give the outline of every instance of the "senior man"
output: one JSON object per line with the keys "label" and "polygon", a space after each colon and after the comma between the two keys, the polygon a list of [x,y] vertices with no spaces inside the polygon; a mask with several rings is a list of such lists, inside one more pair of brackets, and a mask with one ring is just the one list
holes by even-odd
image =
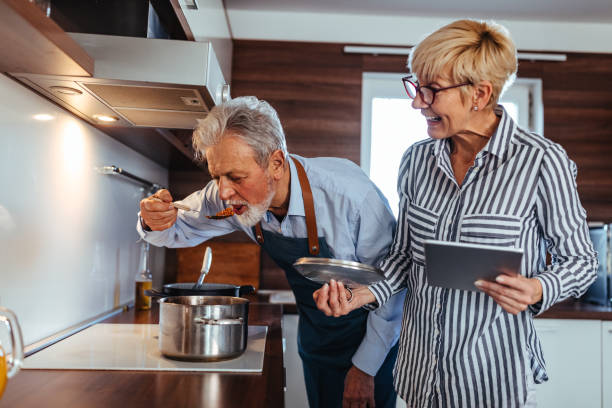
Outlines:
{"label": "senior man", "polygon": [[[395,220],[385,198],[359,167],[347,160],[335,158],[306,158],[288,154],[283,130],[275,110],[267,103],[254,97],[240,97],[215,107],[194,131],[193,142],[198,157],[206,160],[212,180],[202,190],[194,192],[180,203],[200,212],[179,211],[171,204],[173,200],[168,190],[161,190],[141,201],[138,229],[143,238],[154,245],[172,247],[194,246],[211,238],[238,230],[243,231],[259,244],[284,271],[295,296],[299,315],[298,350],[302,360],[308,400],[311,407],[345,407],[358,406],[395,407],[396,394],[392,385],[392,371],[396,357],[404,292],[394,296],[391,302],[373,312],[361,308],[340,319],[326,316],[316,308],[312,293],[321,286],[301,276],[291,265],[300,257],[315,256],[347,260],[377,265],[388,252],[395,227]],[[230,206],[235,215],[224,219],[209,219],[205,216],[215,214]]]}

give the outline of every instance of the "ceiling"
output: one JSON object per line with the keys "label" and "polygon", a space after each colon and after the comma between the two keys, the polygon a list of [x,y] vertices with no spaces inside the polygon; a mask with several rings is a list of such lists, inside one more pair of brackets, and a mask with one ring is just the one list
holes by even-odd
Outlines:
{"label": "ceiling", "polygon": [[608,23],[612,22],[612,0],[491,0],[487,1],[479,0],[430,0],[426,1],[404,0],[258,0],[224,0],[226,10],[270,11],[285,12],[330,13],[391,16],[461,17],[523,20]]}
{"label": "ceiling", "polygon": [[223,41],[225,45],[213,44],[218,55],[227,51],[226,58],[231,59],[231,40],[250,40],[310,42],[411,47],[434,30],[460,18],[468,18],[494,20],[507,28],[519,50],[524,51],[612,53],[612,0],[387,0],[195,0],[198,5],[198,10],[189,10],[183,5],[194,0],[179,0],[196,41]]}

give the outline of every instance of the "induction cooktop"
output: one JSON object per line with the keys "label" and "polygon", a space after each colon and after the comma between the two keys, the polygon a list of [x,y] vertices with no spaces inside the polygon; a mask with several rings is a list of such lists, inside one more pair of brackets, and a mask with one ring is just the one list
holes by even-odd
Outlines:
{"label": "induction cooktop", "polygon": [[233,359],[214,362],[189,362],[169,359],[161,355],[158,345],[159,326],[155,324],[111,324],[103,323],[92,326],[25,358],[23,369],[109,370],[181,371],[244,372],[256,373],[262,372],[267,330],[267,326],[248,326],[247,348],[243,354]]}

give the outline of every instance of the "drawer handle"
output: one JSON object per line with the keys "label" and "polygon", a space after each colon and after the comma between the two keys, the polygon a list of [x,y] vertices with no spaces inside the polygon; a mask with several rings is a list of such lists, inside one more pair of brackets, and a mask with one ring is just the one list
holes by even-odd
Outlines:
{"label": "drawer handle", "polygon": [[536,332],[541,333],[554,333],[558,331],[558,327],[554,326],[556,327],[542,327],[536,328]]}

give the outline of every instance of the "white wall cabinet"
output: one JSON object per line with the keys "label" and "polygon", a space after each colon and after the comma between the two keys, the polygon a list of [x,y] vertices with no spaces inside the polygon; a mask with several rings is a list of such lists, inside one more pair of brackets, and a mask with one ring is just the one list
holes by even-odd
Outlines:
{"label": "white wall cabinet", "polygon": [[[536,330],[542,344],[550,381],[536,386],[538,408],[612,408],[612,321],[559,319],[535,319]],[[285,395],[285,406],[295,408],[308,406],[303,380],[301,361],[297,353],[297,315],[284,315],[283,320],[283,336],[285,340],[284,362],[286,370],[287,389]],[[397,407],[405,407],[405,403],[398,398]]]}
{"label": "white wall cabinet", "polygon": [[[542,344],[549,377],[549,381],[536,387],[538,407],[545,408],[586,408],[590,407],[597,408],[602,408],[602,321],[598,320],[542,319],[535,319],[536,330]],[[612,332],[608,336],[609,348],[608,353],[612,353]],[[610,375],[612,375],[612,357],[610,357]],[[605,407],[612,407],[612,405],[603,405]]]}
{"label": "white wall cabinet", "polygon": [[602,341],[602,388],[603,408],[612,408],[612,321],[603,321],[601,333]]}

